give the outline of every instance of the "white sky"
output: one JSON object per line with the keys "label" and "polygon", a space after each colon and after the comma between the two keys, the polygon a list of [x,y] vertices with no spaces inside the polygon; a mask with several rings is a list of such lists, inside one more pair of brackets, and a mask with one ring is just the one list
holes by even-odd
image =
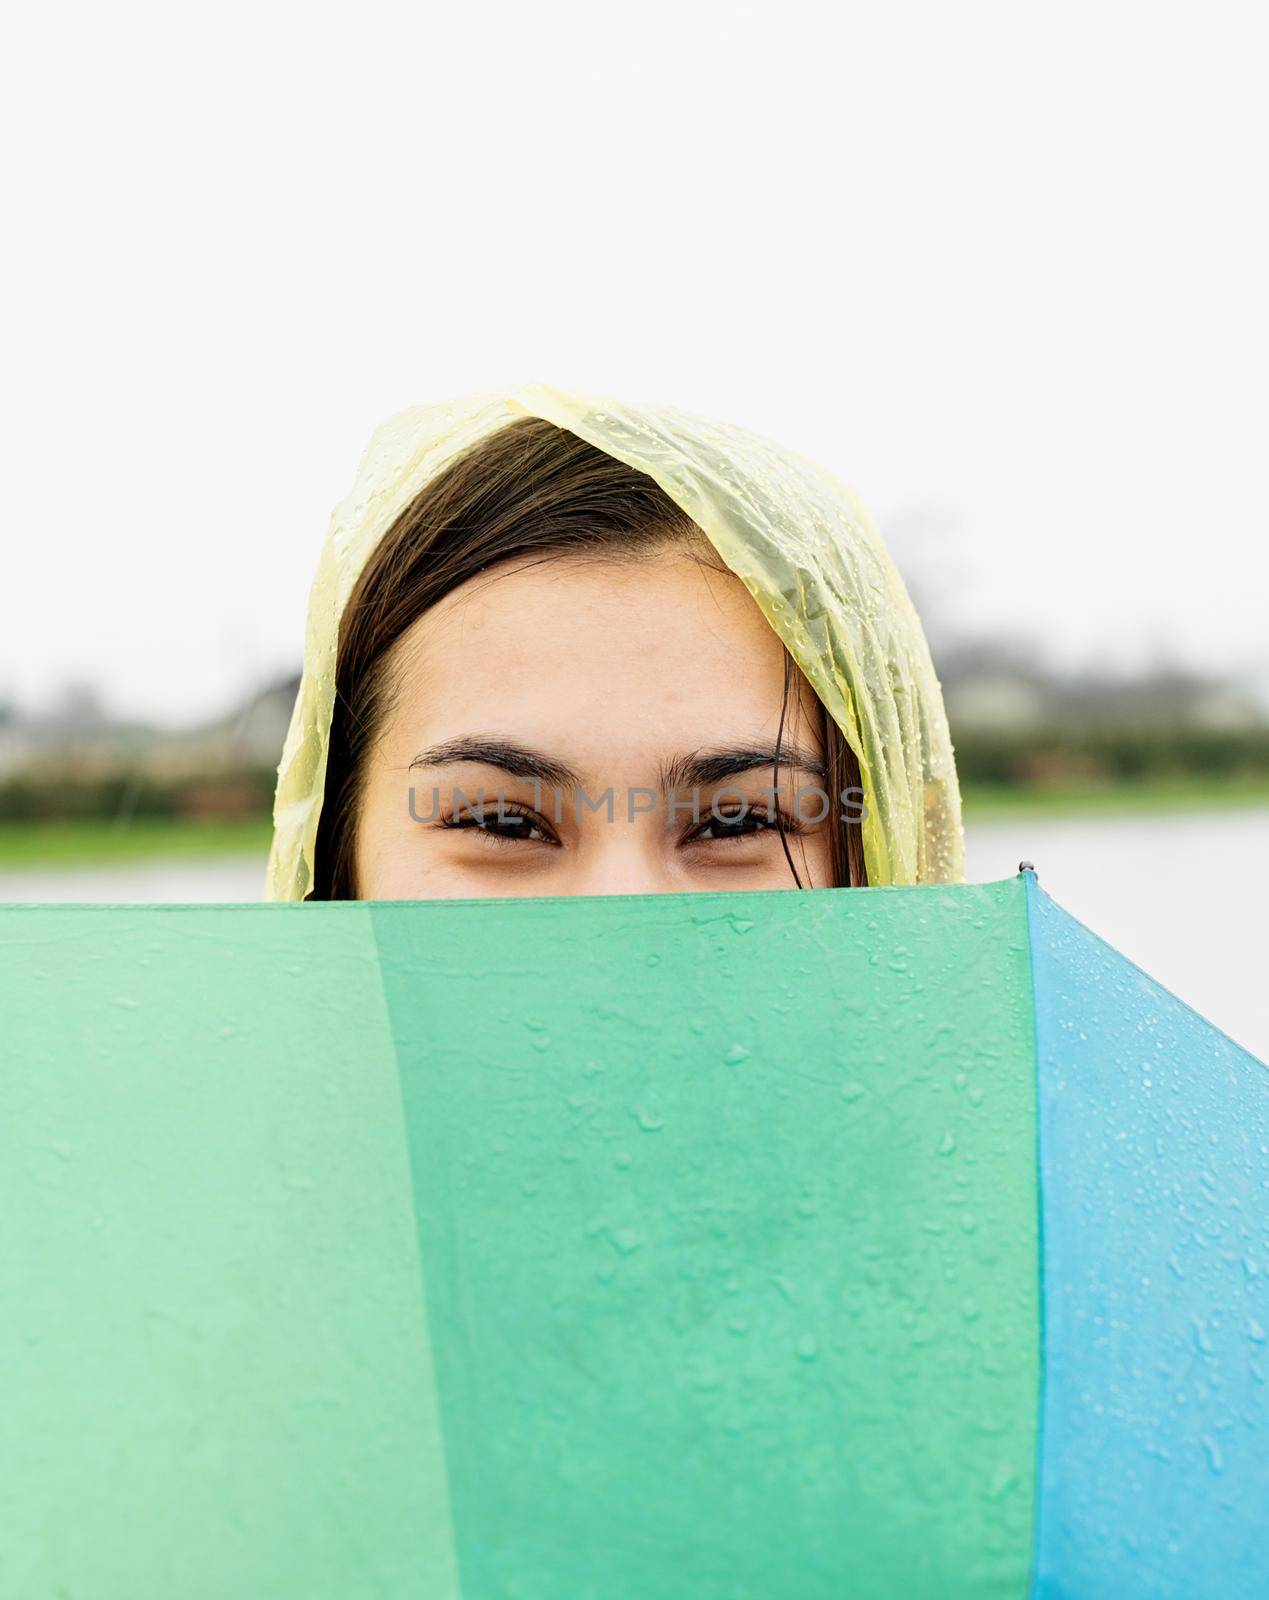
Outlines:
{"label": "white sky", "polygon": [[1258,3],[1109,3],[1090,5],[802,5],[30,6],[8,28],[3,138],[17,168],[4,203],[10,240],[0,261],[5,358],[5,577],[0,589],[0,690],[39,704],[69,677],[90,678],[114,707],[175,719],[220,708],[267,673],[299,666],[308,586],[327,521],[376,422],[403,405],[527,378],[678,405],[748,424],[822,460],[856,484],[921,596],[948,626],[1026,635],[1060,661],[1125,665],[1162,656],[1269,680],[1269,548],[1264,477],[1269,390],[1269,9]]}

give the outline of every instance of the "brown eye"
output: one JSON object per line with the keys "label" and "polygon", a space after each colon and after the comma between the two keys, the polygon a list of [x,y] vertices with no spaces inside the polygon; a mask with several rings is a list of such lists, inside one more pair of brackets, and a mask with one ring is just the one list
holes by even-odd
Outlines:
{"label": "brown eye", "polygon": [[777,830],[777,821],[766,812],[754,808],[725,810],[717,814],[713,812],[691,831],[684,842],[693,843],[743,839],[764,832]]}
{"label": "brown eye", "polygon": [[559,843],[554,835],[539,816],[531,810],[504,806],[500,807],[480,807],[464,808],[452,817],[444,820],[442,826],[457,830],[474,830],[500,842]]}

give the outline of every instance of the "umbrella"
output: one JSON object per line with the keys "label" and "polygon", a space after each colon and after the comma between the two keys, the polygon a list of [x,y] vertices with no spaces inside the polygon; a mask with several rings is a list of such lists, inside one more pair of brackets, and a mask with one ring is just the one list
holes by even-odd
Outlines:
{"label": "umbrella", "polygon": [[1269,1079],[1263,1066],[1070,917],[1025,872],[994,884],[584,899],[208,906],[21,906],[0,908],[6,1055],[0,1128],[0,1381],[2,1396],[0,1591],[19,1596],[426,1596],[430,1600],[923,1596],[1262,1596],[1269,1475]]}

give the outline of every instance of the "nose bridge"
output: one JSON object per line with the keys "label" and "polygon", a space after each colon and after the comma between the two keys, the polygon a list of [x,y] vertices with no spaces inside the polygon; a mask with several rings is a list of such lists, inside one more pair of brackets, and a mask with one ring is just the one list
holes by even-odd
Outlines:
{"label": "nose bridge", "polygon": [[611,812],[603,809],[588,817],[582,831],[583,839],[574,876],[575,893],[592,895],[630,893],[667,893],[680,887],[659,801],[654,804],[647,791],[630,806],[619,792]]}

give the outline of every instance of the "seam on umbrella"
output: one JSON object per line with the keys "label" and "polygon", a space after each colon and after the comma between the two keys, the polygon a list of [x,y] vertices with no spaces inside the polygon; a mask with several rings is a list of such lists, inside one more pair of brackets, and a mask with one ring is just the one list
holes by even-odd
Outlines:
{"label": "seam on umbrella", "polygon": [[420,1307],[430,1372],[429,1388],[435,1422],[440,1471],[445,1497],[445,1518],[448,1525],[451,1585],[445,1595],[437,1594],[429,1600],[463,1600],[463,1579],[443,1413],[428,1303],[426,1267],[418,1219],[414,1154],[411,1144],[400,1055],[384,963],[384,950],[372,902],[345,902],[362,906],[366,910],[376,957],[389,1035],[392,1040],[397,1094],[404,1158],[408,1175],[411,1212],[409,1232],[414,1244],[421,1303]]}
{"label": "seam on umbrella", "polygon": [[1034,898],[1040,893],[1034,872],[1026,872],[1024,876],[1025,925],[1031,1013],[1035,1112],[1034,1132],[1035,1152],[1037,1332],[1038,1354],[1031,1569],[1028,1590],[1029,1600],[1041,1600],[1041,1579],[1040,1564],[1044,1515],[1044,1488],[1047,1357],[1046,1326],[1043,1132],[1040,1040],[1034,934]]}

